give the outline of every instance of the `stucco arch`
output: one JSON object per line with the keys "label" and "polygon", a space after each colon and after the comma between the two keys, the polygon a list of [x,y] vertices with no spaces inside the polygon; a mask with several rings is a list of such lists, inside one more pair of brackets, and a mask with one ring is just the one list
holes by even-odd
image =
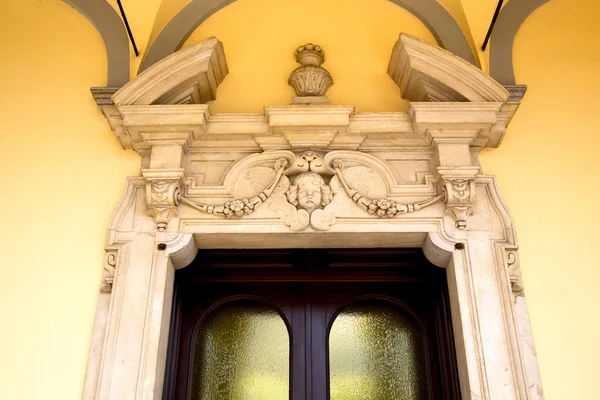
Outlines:
{"label": "stucco arch", "polygon": [[522,0],[520,1],[510,1],[501,11],[490,41],[490,74],[495,80],[504,85],[512,85],[516,84],[512,52],[516,34],[523,22],[538,8],[550,0]]}
{"label": "stucco arch", "polygon": [[91,22],[101,36],[106,48],[108,63],[107,87],[118,87],[122,86],[129,81],[129,69],[130,63],[129,42],[125,28],[120,18],[108,2],[104,1],[68,0],[62,0],[77,10]]}
{"label": "stucco arch", "polygon": [[[160,33],[150,48],[140,69],[142,71],[174,52],[180,49],[186,40],[198,26],[213,14],[236,0],[193,0],[174,17],[173,17]],[[475,58],[472,52],[468,41],[458,24],[447,10],[435,0],[389,0],[416,16],[432,33],[440,45],[449,51],[471,63],[476,64]]]}

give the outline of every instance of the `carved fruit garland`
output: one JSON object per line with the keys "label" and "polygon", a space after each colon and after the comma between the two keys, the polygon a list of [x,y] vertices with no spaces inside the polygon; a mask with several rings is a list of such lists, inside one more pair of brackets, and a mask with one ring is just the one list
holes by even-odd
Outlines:
{"label": "carved fruit garland", "polygon": [[343,175],[344,163],[340,160],[333,160],[332,165],[338,178],[347,195],[357,204],[366,210],[370,214],[382,218],[393,218],[399,215],[416,211],[433,204],[444,197],[444,193],[420,202],[406,204],[402,204],[390,199],[380,198],[372,199],[362,195],[356,190],[351,188],[346,181]]}
{"label": "carved fruit garland", "polygon": [[[345,192],[352,200],[369,214],[381,218],[393,218],[399,215],[417,211],[431,205],[444,198],[445,194],[438,195],[420,202],[405,204],[399,203],[393,200],[384,198],[370,198],[362,195],[356,190],[350,187],[343,175],[344,165],[341,160],[334,160],[331,165]],[[265,202],[272,194],[282,176],[284,171],[288,164],[287,160],[283,158],[276,161],[275,166],[276,174],[269,186],[257,196],[250,198],[245,198],[235,199],[227,202],[222,205],[211,205],[200,203],[181,196],[181,201],[204,213],[217,215],[226,218],[240,218],[246,215],[253,213],[257,206]],[[306,152],[301,157],[306,160]]]}
{"label": "carved fruit garland", "polygon": [[285,168],[288,164],[287,160],[283,158],[276,161],[275,166],[276,173],[275,177],[268,187],[256,197],[236,199],[226,202],[225,204],[216,206],[204,204],[182,197],[181,196],[181,201],[204,213],[218,215],[227,218],[239,218],[245,215],[249,215],[254,211],[256,207],[264,202],[271,196],[279,181]]}

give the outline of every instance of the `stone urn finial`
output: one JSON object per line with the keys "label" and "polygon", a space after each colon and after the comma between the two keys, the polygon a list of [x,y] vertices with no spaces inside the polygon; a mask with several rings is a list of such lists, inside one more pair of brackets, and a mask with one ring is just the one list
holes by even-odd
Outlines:
{"label": "stone urn finial", "polygon": [[310,97],[323,97],[327,91],[333,84],[332,78],[328,71],[320,66],[324,61],[324,51],[320,46],[309,43],[299,47],[295,52],[296,60],[301,66],[292,72],[287,83],[295,89],[298,96],[303,98]]}

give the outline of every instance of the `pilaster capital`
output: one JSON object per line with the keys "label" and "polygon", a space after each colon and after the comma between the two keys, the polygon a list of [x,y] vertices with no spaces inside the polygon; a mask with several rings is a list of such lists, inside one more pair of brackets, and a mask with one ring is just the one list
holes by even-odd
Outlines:
{"label": "pilaster capital", "polygon": [[207,121],[210,117],[209,106],[202,104],[186,105],[146,105],[118,106],[118,110],[121,114],[125,131],[134,149],[138,151],[148,150],[154,145],[181,145],[186,152],[192,143],[205,133]]}
{"label": "pilaster capital", "polygon": [[165,231],[170,220],[177,215],[177,206],[179,205],[181,197],[181,188],[185,179],[185,175],[182,169],[142,169],[142,175],[146,180],[146,198],[149,215],[155,219],[158,231]]}
{"label": "pilaster capital", "polygon": [[436,143],[465,143],[483,148],[487,146],[496,147],[501,139],[503,132],[497,132],[498,115],[502,108],[503,104],[494,102],[468,103],[462,102],[450,103],[429,102],[425,103],[410,103],[408,114],[412,122],[413,130],[419,133],[431,142]]}
{"label": "pilaster capital", "polygon": [[466,229],[468,217],[472,215],[472,209],[475,199],[475,179],[479,171],[479,167],[469,166],[465,166],[457,168],[438,167],[437,170],[443,184],[442,190],[445,194],[446,209],[446,213],[450,215],[455,222],[457,229],[462,230]]}

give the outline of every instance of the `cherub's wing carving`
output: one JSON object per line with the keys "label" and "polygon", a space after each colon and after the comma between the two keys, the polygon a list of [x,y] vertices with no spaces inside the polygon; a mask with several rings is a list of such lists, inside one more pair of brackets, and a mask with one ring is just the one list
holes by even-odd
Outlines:
{"label": "cherub's wing carving", "polygon": [[373,196],[372,192],[372,188],[375,177],[374,171],[370,168],[363,166],[352,166],[344,169],[343,173],[346,181],[351,188],[357,190],[361,195],[366,196]]}
{"label": "cherub's wing carving", "polygon": [[310,217],[311,226],[316,230],[323,231],[327,231],[336,223],[336,216],[340,216],[345,214],[353,207],[357,207],[355,203],[348,196],[339,182],[338,177],[333,177],[330,182],[330,186],[334,196],[332,201],[323,209],[318,209],[313,212]]}
{"label": "cherub's wing carving", "polygon": [[[335,211],[327,211],[324,209],[315,209],[310,216],[310,223],[312,227],[316,230],[321,231],[326,231],[330,230],[331,226],[335,224],[336,220]],[[328,206],[332,204],[331,202]]]}
{"label": "cherub's wing carving", "polygon": [[290,186],[290,182],[288,177],[284,175],[282,175],[278,183],[273,192],[273,195],[284,194],[287,192]]}
{"label": "cherub's wing carving", "polygon": [[236,187],[235,194],[236,197],[249,197],[257,195],[263,191],[272,183],[276,176],[277,171],[271,168],[265,167],[253,167],[246,171],[242,179],[240,179]]}
{"label": "cherub's wing carving", "polygon": [[309,213],[305,210],[299,210],[294,206],[288,202],[286,193],[290,186],[290,182],[287,176],[282,176],[271,197],[267,201],[269,209],[276,213],[277,217],[280,218],[291,231],[303,231],[308,227],[309,221]]}
{"label": "cherub's wing carving", "polygon": [[281,219],[290,229],[292,231],[303,231],[309,226],[309,215],[307,211],[302,209],[299,210],[294,206],[288,202],[284,191],[274,194],[268,201],[268,205],[270,210],[276,213],[277,217]]}

